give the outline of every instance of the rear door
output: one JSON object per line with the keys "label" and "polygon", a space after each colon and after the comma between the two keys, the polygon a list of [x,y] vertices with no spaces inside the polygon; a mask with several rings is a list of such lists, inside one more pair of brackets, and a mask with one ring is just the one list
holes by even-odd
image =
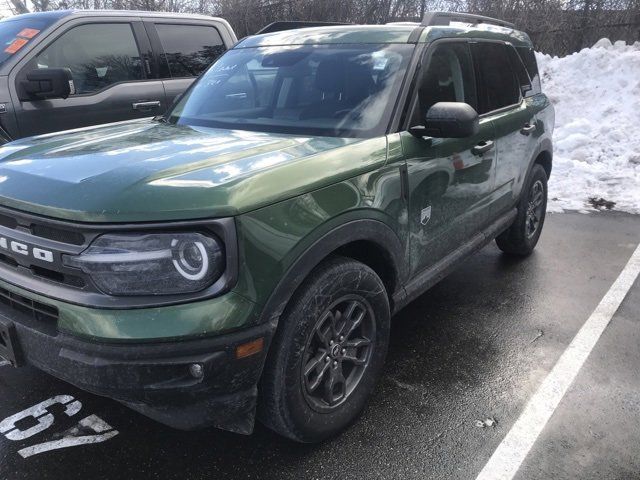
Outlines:
{"label": "rear door", "polygon": [[177,96],[184,92],[199,75],[203,72],[221,55],[226,51],[225,39],[217,27],[211,24],[199,23],[194,20],[154,20],[145,20],[145,27],[151,40],[156,56],[159,75],[163,80],[167,104],[171,105]]}
{"label": "rear door", "polygon": [[[92,125],[152,116],[162,112],[166,105],[162,81],[153,79],[149,63],[150,45],[141,21],[120,18],[81,19],[64,24],[55,31],[53,35],[12,71],[10,82],[16,108],[16,116],[21,136],[26,136]],[[75,92],[66,99],[39,100],[26,97],[20,86],[30,70],[47,67],[56,68],[70,68],[73,77]]]}
{"label": "rear door", "polygon": [[524,66],[514,48],[509,44],[502,42],[479,41],[472,46],[479,84],[479,112],[482,118],[491,119],[495,126],[497,141],[497,161],[495,165],[495,190],[492,195],[492,216],[497,217],[515,205],[530,161],[536,148],[536,121],[531,100],[523,98],[523,92],[531,91],[531,83]]}

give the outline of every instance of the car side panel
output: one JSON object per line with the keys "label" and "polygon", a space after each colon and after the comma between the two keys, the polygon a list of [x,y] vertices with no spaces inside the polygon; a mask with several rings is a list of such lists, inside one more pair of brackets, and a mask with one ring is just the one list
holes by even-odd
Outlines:
{"label": "car side panel", "polygon": [[[355,222],[353,231],[343,235],[337,243],[332,243],[335,247],[357,239],[366,239],[379,243],[381,247],[394,250],[391,254],[402,263],[406,252],[407,230],[406,204],[402,197],[401,172],[402,158],[398,156],[366,173],[308,193],[241,215],[237,219],[239,250],[241,258],[238,283],[234,291],[261,305],[265,305],[280,282],[285,280],[291,268],[300,260],[306,261],[306,272],[310,271],[322,258],[304,256],[333,233],[349,222]],[[388,241],[382,241],[382,235],[375,233],[382,230],[392,234]],[[390,141],[391,149],[398,149],[397,135],[392,135],[396,140]],[[367,220],[367,228],[357,221]],[[370,228],[372,224],[377,224],[381,230]],[[296,279],[298,284],[304,279],[303,275]],[[367,229],[363,234],[358,228]],[[392,151],[390,157],[398,154]]]}
{"label": "car side panel", "polygon": [[527,169],[528,163],[537,145],[537,139],[536,132],[526,133],[523,129],[536,124],[535,113],[528,99],[523,99],[519,106],[491,116],[495,125],[498,142],[498,157],[496,167],[496,185],[494,211],[498,214],[512,207],[517,200],[520,192],[520,187]]}
{"label": "car side panel", "polygon": [[418,139],[406,132],[402,134],[409,179],[409,219],[411,272],[415,274],[429,267],[483,229],[490,220],[496,153],[495,147],[481,155],[474,155],[471,149],[482,142],[495,142],[496,138],[491,120],[483,119],[478,133],[472,137],[459,139]]}
{"label": "car side panel", "polygon": [[[531,164],[538,156],[542,150],[550,151],[551,140],[554,118],[553,108],[545,95],[540,94],[524,99],[521,106],[516,109],[494,117],[499,138],[498,145],[498,159],[496,175],[496,199],[494,208],[496,216],[509,209],[518,201]],[[521,128],[525,125],[535,125],[535,130],[527,135],[521,133]]]}

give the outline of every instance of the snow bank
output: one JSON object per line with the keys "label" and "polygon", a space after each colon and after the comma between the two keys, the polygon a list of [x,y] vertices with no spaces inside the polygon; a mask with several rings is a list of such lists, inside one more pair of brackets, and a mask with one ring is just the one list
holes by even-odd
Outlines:
{"label": "snow bank", "polygon": [[556,109],[556,129],[554,133],[554,163],[549,189],[548,211],[578,210],[583,211],[593,210],[588,199],[594,197],[616,202],[615,209],[640,214],[640,41],[630,46],[621,41],[614,44],[603,38],[592,47],[563,58],[537,54],[544,92],[549,96]]}

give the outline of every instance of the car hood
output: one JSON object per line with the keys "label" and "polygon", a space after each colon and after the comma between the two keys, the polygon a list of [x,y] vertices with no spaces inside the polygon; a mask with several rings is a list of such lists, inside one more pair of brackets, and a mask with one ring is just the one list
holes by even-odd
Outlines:
{"label": "car hood", "polygon": [[[230,216],[297,195],[370,169],[385,161],[386,143],[384,137],[370,140],[322,137],[309,137],[172,125],[148,120],[121,123],[29,138],[10,143],[0,149],[0,205],[61,219],[91,222],[159,221]],[[342,151],[353,148],[353,152]]]}

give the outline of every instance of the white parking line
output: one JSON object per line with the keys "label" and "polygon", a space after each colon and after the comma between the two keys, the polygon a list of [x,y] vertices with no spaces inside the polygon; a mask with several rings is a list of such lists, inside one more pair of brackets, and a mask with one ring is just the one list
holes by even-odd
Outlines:
{"label": "white parking line", "polygon": [[523,412],[475,480],[509,480],[514,477],[541,432],[577,375],[592,350],[634,283],[640,271],[640,244],[634,252],[624,269],[588,319],[578,332],[558,361],[526,406]]}

